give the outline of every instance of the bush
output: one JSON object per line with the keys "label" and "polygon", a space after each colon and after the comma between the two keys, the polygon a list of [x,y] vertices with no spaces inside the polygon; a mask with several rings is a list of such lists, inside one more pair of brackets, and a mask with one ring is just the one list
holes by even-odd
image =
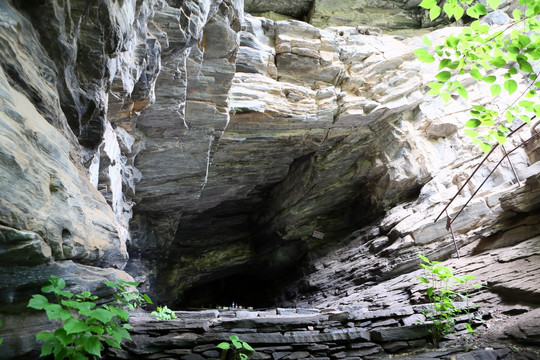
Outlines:
{"label": "bush", "polygon": [[[28,307],[45,311],[49,320],[60,319],[61,326],[53,332],[42,332],[36,335],[36,340],[43,341],[40,357],[50,355],[54,355],[55,360],[69,359],[78,360],[88,360],[90,355],[93,359],[101,356],[101,351],[105,348],[104,343],[111,347],[121,349],[121,343],[123,339],[131,339],[128,330],[133,327],[127,323],[129,319],[129,313],[122,308],[114,305],[105,304],[97,305],[96,301],[99,297],[92,295],[89,291],[85,291],[80,294],[76,294],[63,290],[66,285],[65,281],[61,278],[51,275],[46,283],[41,287],[41,291],[46,294],[54,294],[55,302],[50,302],[46,297],[40,294],[34,294],[28,303]],[[115,295],[117,300],[115,305],[122,304],[132,309],[146,301],[151,302],[147,296],[141,297],[138,292],[130,293],[127,285],[134,286],[139,284],[117,280],[117,283],[111,282],[105,282],[106,285],[111,286],[119,290]]]}

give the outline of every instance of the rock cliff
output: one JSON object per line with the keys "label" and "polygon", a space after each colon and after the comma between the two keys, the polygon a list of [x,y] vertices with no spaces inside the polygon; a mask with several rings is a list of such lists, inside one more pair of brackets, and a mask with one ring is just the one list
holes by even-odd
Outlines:
{"label": "rock cliff", "polygon": [[[538,217],[538,139],[512,152],[509,162],[504,160],[452,226],[463,258],[453,259],[455,249],[444,216],[433,222],[484,155],[459,131],[468,115],[467,104],[458,100],[448,105],[425,95],[425,88],[437,69],[417,61],[412,51],[423,44],[420,38],[385,35],[386,31],[427,26],[413,1],[357,2],[350,7],[327,1],[267,2],[245,1],[247,12],[273,11],[298,18],[309,17],[313,25],[328,25],[327,18],[338,21],[323,29],[298,20],[275,21],[245,14],[242,0],[171,0],[23,1],[0,0],[0,191],[0,315],[11,332],[29,297],[51,273],[66,278],[69,286],[105,293],[101,281],[116,277],[139,280],[154,299],[180,307],[228,304],[234,301],[260,307],[281,304],[325,308],[363,304],[370,311],[418,302],[419,287],[413,282],[420,252],[476,275],[491,288],[477,293],[479,299],[496,306],[516,301],[532,308],[539,300]],[[495,152],[447,210],[453,217],[503,155]],[[19,355],[31,346],[31,332],[24,337],[14,336],[4,357]],[[483,105],[487,88],[468,83],[471,101]],[[428,34],[435,41],[456,30],[448,27]],[[530,128],[515,134],[515,146],[530,136]],[[502,97],[496,101],[502,107],[515,99]],[[503,12],[487,16],[505,20]],[[344,21],[339,13],[353,14]]]}

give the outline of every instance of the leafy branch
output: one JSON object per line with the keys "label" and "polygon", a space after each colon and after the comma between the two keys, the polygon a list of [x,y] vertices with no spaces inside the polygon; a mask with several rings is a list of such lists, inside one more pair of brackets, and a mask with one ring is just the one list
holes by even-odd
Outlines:
{"label": "leafy branch", "polygon": [[[424,276],[418,277],[419,282],[428,286],[426,290],[430,305],[423,313],[427,320],[425,323],[428,327],[428,331],[435,346],[437,346],[442,338],[446,335],[455,332],[455,325],[456,317],[464,310],[468,316],[468,322],[464,326],[471,335],[476,332],[471,325],[472,320],[469,307],[475,305],[469,303],[469,281],[473,280],[474,276],[470,275],[466,275],[462,277],[455,276],[450,268],[443,266],[439,261],[432,261],[420,254],[417,255],[422,261],[419,266],[424,270]],[[456,297],[466,301],[466,307],[462,310],[453,302]],[[454,290],[455,284],[460,284],[465,286],[465,295]],[[479,287],[479,285],[474,284],[473,287]]]}
{"label": "leafy branch", "polygon": [[[500,113],[494,106],[472,105],[470,112],[471,117],[465,124],[465,132],[486,154],[494,143],[504,144],[510,131],[509,126],[517,119],[530,124],[532,115],[540,115],[540,105],[538,101],[539,73],[533,69],[540,57],[540,37],[537,31],[540,27],[540,21],[536,18],[540,11],[540,0],[519,0],[519,4],[526,7],[525,15],[518,9],[513,11],[513,22],[503,29],[495,29],[476,20],[458,34],[449,36],[444,40],[444,44],[436,45],[431,52],[423,47],[414,51],[420,61],[431,63],[437,60],[439,72],[435,75],[435,81],[429,83],[429,95],[438,96],[447,104],[454,93],[468,101],[468,93],[460,80],[469,76],[477,82],[483,82],[489,85],[491,97],[517,94],[517,99]],[[429,10],[431,20],[435,19],[443,12],[450,18],[461,19],[466,13],[469,17],[477,19],[488,13],[487,8],[479,2],[465,10],[462,8],[472,4],[473,0],[446,0],[442,9],[435,0],[423,0],[419,6]],[[499,5],[501,0],[488,0],[487,5],[495,11]],[[428,48],[434,47],[432,43],[425,35],[423,41]]]}
{"label": "leafy branch", "polygon": [[[129,319],[129,313],[120,306],[105,304],[97,305],[95,301],[99,298],[87,291],[77,295],[65,290],[66,282],[61,278],[51,275],[46,283],[41,287],[41,291],[46,294],[53,294],[56,302],[50,302],[44,295],[34,294],[28,303],[28,307],[45,311],[49,320],[60,319],[61,326],[53,332],[42,332],[36,335],[36,340],[43,341],[40,357],[54,355],[55,360],[69,359],[78,360],[87,360],[89,354],[94,359],[101,356],[101,351],[105,348],[104,343],[111,347],[121,349],[121,343],[123,339],[131,339],[128,330],[133,327],[127,323]],[[105,284],[120,291],[115,295],[117,300],[116,304],[132,309],[146,301],[152,303],[146,295],[141,296],[138,292],[130,292],[127,286],[137,286],[138,284],[117,279],[117,282],[105,282]]]}

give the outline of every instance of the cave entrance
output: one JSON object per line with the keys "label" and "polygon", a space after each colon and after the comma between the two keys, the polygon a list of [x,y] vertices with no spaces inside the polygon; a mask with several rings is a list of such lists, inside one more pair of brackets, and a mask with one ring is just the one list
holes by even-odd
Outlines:
{"label": "cave entrance", "polygon": [[[178,308],[189,309],[196,309],[226,307],[236,306],[239,308],[255,308],[259,309],[266,308],[275,307],[280,301],[279,297],[294,278],[293,276],[281,274],[273,276],[260,276],[255,269],[242,273],[236,274],[206,283],[195,286],[186,291],[176,305]],[[296,273],[292,269],[289,273]]]}

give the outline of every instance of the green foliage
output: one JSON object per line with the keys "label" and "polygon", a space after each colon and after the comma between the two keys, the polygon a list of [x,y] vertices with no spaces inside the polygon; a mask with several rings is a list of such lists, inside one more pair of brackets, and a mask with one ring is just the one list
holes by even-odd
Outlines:
{"label": "green foliage", "polygon": [[[66,285],[65,281],[61,278],[51,275],[46,283],[41,287],[41,291],[46,294],[53,294],[56,302],[51,302],[44,296],[40,294],[34,294],[28,303],[28,307],[45,311],[49,320],[60,319],[61,326],[55,332],[42,332],[36,335],[36,340],[43,341],[40,357],[54,355],[54,360],[67,359],[80,360],[101,357],[101,351],[105,348],[104,343],[111,347],[121,349],[121,343],[123,339],[131,339],[128,330],[132,328],[128,323],[129,313],[122,308],[114,305],[105,304],[97,305],[96,301],[99,297],[92,295],[89,291],[85,291],[80,294],[76,294],[63,290]],[[128,292],[127,285],[135,286],[139,283],[129,283],[118,279],[118,283],[106,281],[106,284],[120,291],[117,298],[117,305],[133,308],[134,303],[140,305],[147,297],[136,296]]]}
{"label": "green foliage", "polygon": [[230,342],[222,342],[217,345],[217,349],[218,348],[225,352],[231,351],[232,355],[231,357],[227,357],[228,360],[247,360],[250,354],[255,351],[248,343],[241,340],[239,338],[237,335],[229,335]]}
{"label": "green foliage", "polygon": [[[0,346],[3,342],[3,338],[0,338]],[[0,321],[0,328],[2,325],[2,321]]]}
{"label": "green foliage", "polygon": [[170,320],[175,319],[177,318],[174,312],[171,310],[166,306],[162,307],[158,306],[156,310],[156,311],[151,312],[151,315],[155,315],[158,320]]}
{"label": "green foliage", "polygon": [[145,294],[140,293],[136,290],[132,290],[140,284],[137,282],[128,282],[117,278],[115,282],[105,281],[104,284],[117,290],[117,292],[113,295],[117,301],[132,310],[138,307],[145,303],[153,304],[150,298]]}
{"label": "green foliage", "polygon": [[[474,276],[468,275],[461,277],[454,276],[451,270],[437,261],[431,261],[425,256],[417,254],[423,262],[419,265],[424,271],[424,276],[418,277],[419,282],[427,285],[426,293],[429,299],[430,304],[428,310],[422,311],[426,318],[425,324],[428,326],[428,331],[434,344],[438,346],[440,339],[446,335],[455,332],[455,318],[463,311],[456,306],[454,300],[458,298],[467,302],[464,310],[469,316],[469,322],[465,326],[471,335],[477,331],[472,328],[469,307],[469,281],[474,279]],[[465,295],[453,290],[456,283],[465,287]]]}
{"label": "green foliage", "polygon": [[[475,81],[490,84],[490,93],[492,97],[512,95],[516,96],[517,100],[499,113],[495,108],[476,106],[470,112],[471,118],[465,126],[471,128],[464,132],[487,154],[494,143],[503,144],[510,131],[507,126],[517,118],[525,122],[530,122],[532,117],[540,114],[540,104],[538,97],[538,74],[534,72],[533,66],[540,58],[540,37],[538,33],[540,21],[537,17],[540,13],[540,0],[519,0],[519,4],[526,8],[525,14],[516,8],[513,13],[513,23],[505,28],[495,28],[475,20],[458,34],[445,39],[443,44],[433,46],[428,38],[424,36],[424,44],[428,47],[433,47],[433,51],[418,49],[414,51],[420,61],[430,63],[438,60],[440,72],[435,76],[436,81],[429,83],[430,90],[428,94],[440,97],[446,103],[452,99],[452,93],[468,100],[468,95],[461,82],[465,76],[471,76]],[[444,13],[450,18],[460,19],[465,14],[474,19],[478,19],[489,12],[486,6],[478,2],[472,6],[473,0],[445,0],[442,10],[435,0],[424,0],[418,5],[429,11],[432,21]],[[487,0],[487,6],[495,11],[500,4],[501,0]]]}

